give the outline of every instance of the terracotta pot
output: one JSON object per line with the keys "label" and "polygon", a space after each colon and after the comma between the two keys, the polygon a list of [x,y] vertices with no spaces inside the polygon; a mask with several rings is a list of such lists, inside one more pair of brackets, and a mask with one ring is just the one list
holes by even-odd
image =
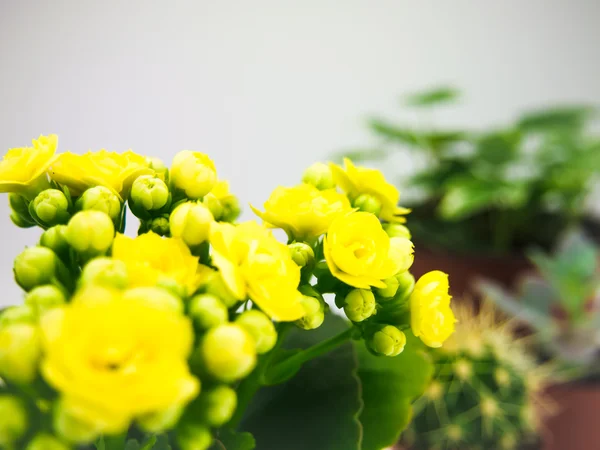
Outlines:
{"label": "terracotta pot", "polygon": [[415,260],[410,272],[417,278],[430,270],[440,270],[449,274],[451,294],[456,297],[477,297],[473,284],[477,279],[485,278],[498,283],[507,288],[512,287],[521,276],[532,268],[530,262],[522,255],[503,256],[499,257],[483,255],[458,255],[441,251],[430,250],[425,247],[420,247],[417,242],[415,246]]}
{"label": "terracotta pot", "polygon": [[600,426],[599,422],[600,412],[600,386],[592,384],[580,385],[569,384],[551,386],[547,393],[556,406],[556,414],[545,421],[543,433],[543,450],[594,450],[600,448]]}

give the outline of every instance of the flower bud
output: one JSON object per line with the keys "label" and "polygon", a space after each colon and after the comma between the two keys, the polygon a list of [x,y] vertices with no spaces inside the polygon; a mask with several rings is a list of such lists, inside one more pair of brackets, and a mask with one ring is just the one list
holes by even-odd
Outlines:
{"label": "flower bud", "polygon": [[206,292],[215,296],[219,298],[227,308],[232,308],[237,302],[238,304],[238,299],[232,294],[226,285],[220,273],[215,271],[210,277],[210,281],[206,285]]}
{"label": "flower bud", "polygon": [[332,171],[329,165],[321,162],[317,162],[306,169],[303,174],[301,182],[313,185],[320,190],[330,189],[335,187]]}
{"label": "flower bud", "polygon": [[228,319],[228,312],[227,308],[219,298],[211,294],[198,294],[191,299],[189,303],[189,314],[192,318],[197,326],[204,330],[223,324],[227,323]]}
{"label": "flower bud", "polygon": [[138,287],[124,291],[123,300],[128,301],[134,300],[144,302],[157,308],[178,313],[183,313],[184,306],[182,300],[167,290],[157,287]]}
{"label": "flower bud", "polygon": [[161,216],[153,218],[148,221],[148,230],[153,232],[161,236],[166,236],[170,233],[170,229],[169,216]]}
{"label": "flower bud", "polygon": [[10,381],[21,384],[31,383],[35,378],[37,371],[38,363],[41,351],[40,338],[37,328],[33,324],[15,323],[0,328],[0,377],[5,378]]}
{"label": "flower bud", "polygon": [[394,297],[398,289],[399,285],[398,277],[394,276],[383,280],[386,285],[386,288],[376,288],[376,293],[384,299],[390,299]]}
{"label": "flower bud", "polygon": [[12,211],[9,217],[10,217],[11,220],[13,224],[20,228],[30,228],[36,226],[36,223],[32,220],[34,219],[29,219],[26,217],[22,216],[17,213],[13,211]]}
{"label": "flower bud", "polygon": [[37,317],[39,317],[44,314],[48,310],[66,303],[67,300],[64,292],[58,287],[54,285],[45,285],[43,286],[39,286],[31,290],[25,297],[25,304],[31,308]]}
{"label": "flower bud", "polygon": [[9,193],[9,202],[11,210],[10,217],[14,224],[22,228],[29,228],[36,225],[35,221],[31,216],[29,210],[29,203],[26,198],[18,194],[14,193]]}
{"label": "flower bud", "polygon": [[19,323],[20,324],[35,324],[36,320],[36,316],[35,312],[31,306],[23,304],[24,305],[11,306],[4,310],[0,314],[0,327],[5,327],[11,324]]}
{"label": "flower bud", "polygon": [[208,208],[212,215],[215,220],[220,220],[223,214],[224,210],[223,206],[220,200],[215,196],[211,192],[203,198],[202,203]]}
{"label": "flower bud", "polygon": [[223,324],[209,330],[206,335],[202,344],[202,354],[207,370],[216,378],[225,382],[232,382],[243,378],[251,372],[256,363],[256,350],[254,340],[248,332],[238,325],[234,324]]}
{"label": "flower bud", "polygon": [[39,433],[29,442],[25,449],[26,450],[71,450],[71,447],[61,441],[57,438],[47,433]]}
{"label": "flower bud", "polygon": [[256,346],[256,350],[258,354],[262,354],[271,350],[274,346],[277,340],[277,334],[273,322],[263,312],[256,310],[248,310],[239,315],[235,321],[239,325],[243,328],[254,338]]}
{"label": "flower bud", "polygon": [[34,287],[51,283],[55,276],[59,262],[55,253],[51,250],[47,248],[39,246],[27,247],[23,252],[16,257],[13,268],[16,282],[26,291],[30,291]]}
{"label": "flower bud", "polygon": [[179,420],[184,410],[183,405],[177,404],[159,412],[155,412],[146,414],[137,418],[137,422],[141,428],[150,433],[160,433],[173,428]]}
{"label": "flower bud", "polygon": [[415,278],[410,272],[406,271],[400,273],[395,276],[399,283],[397,291],[394,297],[394,303],[402,304],[406,302],[409,298],[414,288],[415,284]]}
{"label": "flower bud", "polygon": [[34,200],[30,203],[29,208],[31,217],[42,226],[47,227],[68,222],[70,217],[69,208],[69,202],[63,192],[57,189],[46,189],[36,196]]}
{"label": "flower bud", "polygon": [[56,405],[53,417],[53,425],[54,429],[59,436],[68,442],[81,444],[93,442],[99,436],[100,432],[95,425],[88,422],[77,416],[76,412],[65,407],[61,400]]}
{"label": "flower bud", "polygon": [[382,206],[380,201],[376,198],[368,194],[360,194],[353,202],[353,206],[357,208],[362,211],[371,213],[377,216],[380,214]]}
{"label": "flower bud", "polygon": [[217,180],[216,170],[213,162],[207,155],[203,153],[185,150],[176,154],[171,165],[170,176],[170,181],[174,187],[184,192],[189,199],[200,199],[210,192]]}
{"label": "flower bud", "polygon": [[233,223],[237,219],[241,213],[241,209],[240,207],[238,198],[232,195],[226,198],[220,200],[223,211],[219,219],[220,221],[225,222]]}
{"label": "flower bud", "polygon": [[103,186],[95,186],[84,191],[82,195],[76,202],[76,209],[80,211],[92,210],[101,212],[105,214],[115,223],[119,223],[121,215],[122,206],[121,199],[111,190]]}
{"label": "flower bud", "polygon": [[15,445],[18,440],[21,439],[27,430],[27,412],[21,400],[13,395],[1,394],[0,397],[0,448],[16,448]]}
{"label": "flower bud", "polygon": [[93,210],[85,210],[77,213],[72,217],[67,226],[66,235],[67,240],[72,247],[79,253],[86,257],[91,257],[100,255],[106,253],[111,246],[115,235],[115,229],[111,218],[106,214],[102,212]]}
{"label": "flower bud", "polygon": [[367,340],[367,344],[374,353],[391,357],[396,356],[402,352],[406,343],[406,336],[402,331],[395,327],[390,325],[385,325],[378,330]]}
{"label": "flower bud", "polygon": [[308,245],[302,242],[295,242],[288,245],[288,249],[293,260],[299,267],[312,266],[315,260],[315,255],[313,249]]}
{"label": "flower bud", "polygon": [[125,289],[129,282],[126,264],[122,261],[107,257],[96,257],[84,265],[79,281],[80,287],[91,285],[96,285],[118,289]]}
{"label": "flower bud", "polygon": [[200,417],[210,425],[214,427],[219,427],[225,424],[232,418],[237,406],[237,396],[235,391],[231,388],[225,385],[221,385],[205,391],[199,396],[199,405]]}
{"label": "flower bud", "polygon": [[354,322],[361,322],[375,314],[375,310],[376,304],[374,295],[370,290],[360,289],[354,289],[346,296],[344,310],[349,319]]}
{"label": "flower bud", "polygon": [[207,427],[189,424],[184,424],[178,428],[176,435],[177,444],[181,450],[207,450],[212,443],[213,439],[209,429]]}
{"label": "flower bud", "polygon": [[155,286],[167,291],[173,295],[181,299],[186,299],[188,294],[186,286],[183,285],[172,278],[167,276],[160,276]]}
{"label": "flower bud", "polygon": [[129,205],[132,212],[138,217],[142,219],[147,219],[151,217],[151,213],[168,207],[171,200],[171,195],[169,190],[164,181],[157,177],[149,175],[145,175],[137,178],[133,183],[129,198]]}
{"label": "flower bud", "polygon": [[40,246],[48,248],[54,251],[58,256],[62,257],[66,257],[69,252],[69,244],[66,238],[67,225],[57,225],[46,230],[42,235],[40,239]]}
{"label": "flower bud", "polygon": [[157,177],[166,183],[168,183],[169,174],[168,172],[168,168],[160,158],[154,157],[147,157],[148,166],[155,172],[155,176]]}
{"label": "flower bud", "polygon": [[388,235],[390,237],[401,237],[411,240],[411,235],[410,230],[404,225],[396,223],[387,223],[382,226],[384,230]]}
{"label": "flower bud", "polygon": [[300,319],[295,322],[298,327],[305,330],[310,330],[318,328],[323,323],[325,314],[324,305],[320,300],[314,297],[304,295],[302,298],[302,306],[306,314]]}
{"label": "flower bud", "polygon": [[213,217],[207,207],[200,203],[187,202],[181,204],[174,209],[170,217],[170,229],[172,237],[181,238],[190,247],[195,247],[207,240],[209,235],[211,225],[214,221]]}

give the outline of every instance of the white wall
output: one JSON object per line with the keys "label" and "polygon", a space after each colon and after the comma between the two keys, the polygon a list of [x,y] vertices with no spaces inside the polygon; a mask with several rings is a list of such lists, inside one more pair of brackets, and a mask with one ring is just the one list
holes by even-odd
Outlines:
{"label": "white wall", "polygon": [[[261,203],[275,185],[295,183],[305,165],[343,147],[370,142],[362,121],[368,113],[396,114],[398,94],[445,81],[464,88],[468,94],[462,105],[436,118],[442,123],[466,123],[481,125],[507,120],[522,107],[557,101],[600,101],[599,23],[600,3],[594,0],[410,1],[375,0],[131,1],[56,1],[38,2],[0,0],[0,149],[23,145],[41,133],[58,133],[60,150],[82,151],[104,147],[115,150],[132,149],[169,160],[176,151],[186,148],[208,152],[244,202]],[[39,230],[16,230],[8,219],[7,200],[0,201],[0,231],[3,240],[0,255],[0,304],[18,303],[21,293],[12,280],[11,265],[15,255],[38,238]]]}

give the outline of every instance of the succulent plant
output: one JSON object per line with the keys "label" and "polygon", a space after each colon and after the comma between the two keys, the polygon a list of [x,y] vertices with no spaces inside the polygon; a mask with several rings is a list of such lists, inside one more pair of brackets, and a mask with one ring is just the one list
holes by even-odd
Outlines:
{"label": "succulent plant", "polygon": [[528,352],[523,340],[515,337],[514,322],[501,321],[493,308],[484,305],[477,315],[468,307],[461,305],[456,310],[458,321],[455,333],[444,346],[431,352],[436,369],[433,381],[414,407],[415,415],[411,426],[404,435],[404,445],[413,450],[486,450],[499,449],[506,450],[522,448],[523,444],[536,442],[541,416],[549,407],[542,394],[549,370],[546,366],[540,366]]}
{"label": "succulent plant", "polygon": [[502,309],[524,323],[535,332],[536,341],[544,354],[563,364],[563,375],[572,378],[586,378],[600,376],[600,252],[591,239],[580,231],[574,230],[564,236],[553,255],[548,255],[539,251],[532,252],[529,257],[537,270],[537,274],[524,276],[515,294],[510,293],[491,282],[485,281],[479,283],[479,290]]}

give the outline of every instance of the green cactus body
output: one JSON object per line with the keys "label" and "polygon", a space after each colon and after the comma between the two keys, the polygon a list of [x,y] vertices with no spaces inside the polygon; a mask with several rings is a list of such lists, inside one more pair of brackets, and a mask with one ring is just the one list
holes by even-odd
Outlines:
{"label": "green cactus body", "polygon": [[544,383],[546,369],[537,365],[534,359],[528,355],[522,342],[516,339],[509,323],[498,324],[492,309],[485,309],[477,316],[465,309],[456,312],[459,322],[454,336],[441,348],[431,351],[436,367],[436,376],[423,397],[415,404],[415,414],[411,427],[405,434],[405,445],[414,450],[508,450],[520,448],[537,441],[537,430],[540,414],[547,407],[540,393]]}

